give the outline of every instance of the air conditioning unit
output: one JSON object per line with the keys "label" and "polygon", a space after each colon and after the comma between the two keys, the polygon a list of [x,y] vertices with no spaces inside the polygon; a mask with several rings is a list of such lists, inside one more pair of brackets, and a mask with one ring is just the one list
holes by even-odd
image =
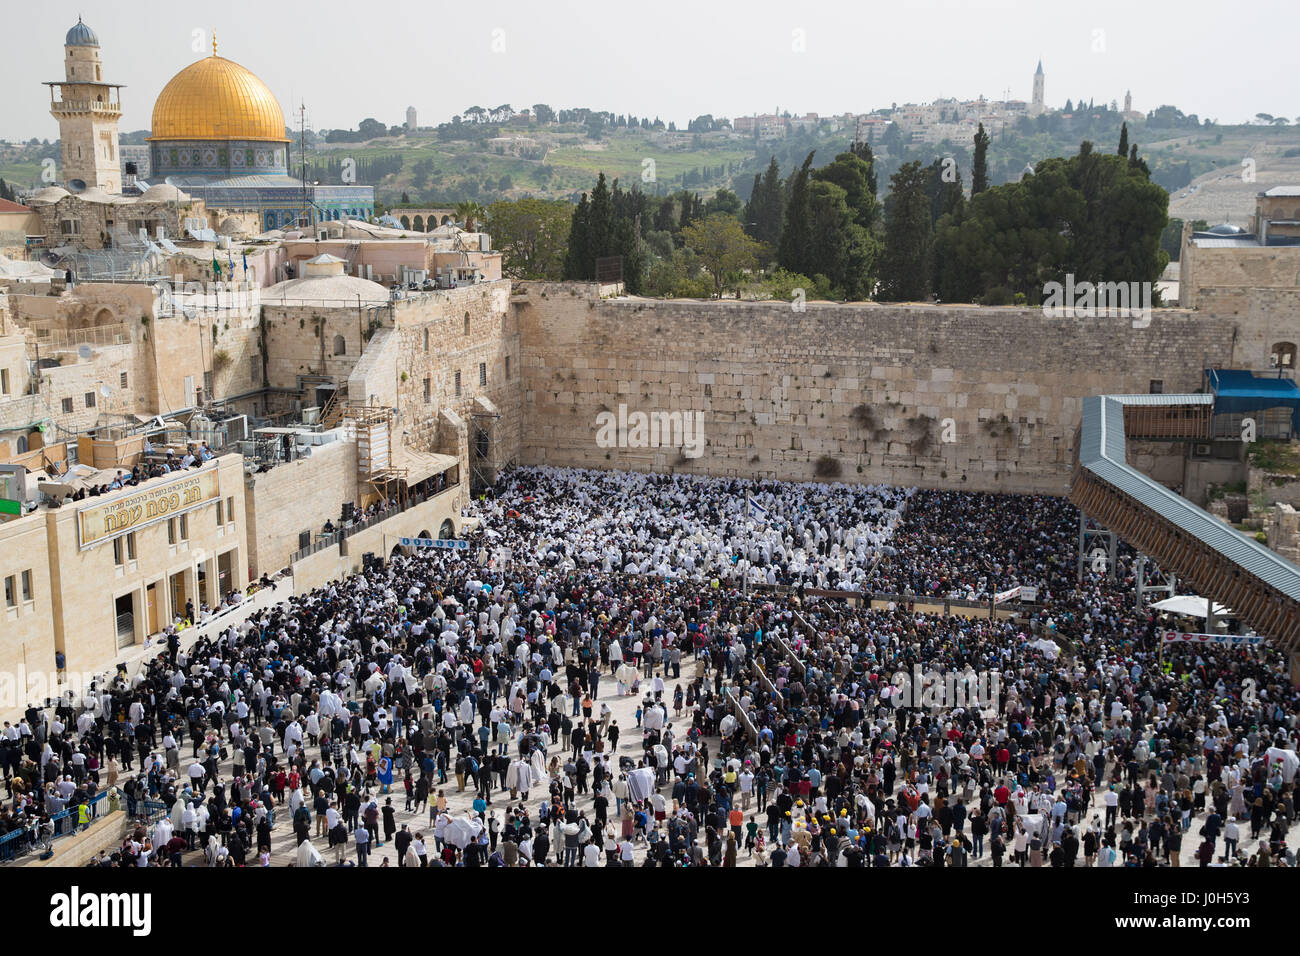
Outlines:
{"label": "air conditioning unit", "polygon": [[1193,450],[1193,455],[1197,457],[1210,457],[1212,453],[1212,446],[1209,444],[1195,444]]}

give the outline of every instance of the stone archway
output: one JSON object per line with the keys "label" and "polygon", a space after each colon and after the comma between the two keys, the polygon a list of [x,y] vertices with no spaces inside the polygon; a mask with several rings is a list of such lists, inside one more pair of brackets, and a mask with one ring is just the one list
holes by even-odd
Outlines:
{"label": "stone archway", "polygon": [[439,534],[439,539],[450,539],[456,537],[456,532],[454,523],[451,518],[447,518],[442,523]]}
{"label": "stone archway", "polygon": [[416,214],[411,223],[411,227],[414,231],[421,232],[425,231],[423,216]]}

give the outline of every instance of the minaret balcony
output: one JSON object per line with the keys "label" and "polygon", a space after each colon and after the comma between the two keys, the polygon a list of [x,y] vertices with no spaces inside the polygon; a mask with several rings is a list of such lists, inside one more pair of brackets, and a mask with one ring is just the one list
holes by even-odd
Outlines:
{"label": "minaret balcony", "polygon": [[89,113],[120,114],[121,110],[120,103],[114,102],[63,100],[51,101],[51,112],[58,113]]}

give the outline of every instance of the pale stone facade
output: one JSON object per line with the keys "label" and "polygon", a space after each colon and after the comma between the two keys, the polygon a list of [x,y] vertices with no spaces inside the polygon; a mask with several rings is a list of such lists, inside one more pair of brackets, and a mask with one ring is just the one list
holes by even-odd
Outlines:
{"label": "pale stone facade", "polygon": [[[798,313],[789,304],[601,299],[593,286],[525,283],[514,297],[524,366],[524,424],[520,457],[530,463],[810,480],[838,466],[840,480],[960,489],[1063,493],[1070,478],[1082,397],[1099,393],[1147,393],[1157,381],[1164,393],[1201,389],[1203,366],[1267,368],[1270,345],[1295,326],[1300,293],[1242,291],[1233,299],[1215,298],[1218,311],[1157,310],[1148,329],[1134,329],[1129,318],[1050,319],[1034,308],[810,304]],[[702,412],[707,445],[701,458],[684,458],[677,448],[603,448],[596,443],[597,415],[621,404],[644,412]],[[1139,467],[1170,484],[1180,482],[1185,446],[1169,443],[1135,449]]]}
{"label": "pale stone facade", "polygon": [[[106,495],[41,509],[0,525],[0,578],[31,569],[35,579],[35,597],[28,608],[25,601],[11,620],[34,653],[52,658],[54,651],[64,651],[69,670],[97,671],[111,664],[120,647],[140,642],[185,612],[186,601],[214,606],[231,590],[242,589],[247,579],[244,490],[242,458],[230,454],[207,464],[202,470],[191,469]],[[184,511],[141,521],[123,533],[107,535],[83,547],[79,515],[146,492],[165,492],[204,471],[216,472],[216,494]],[[0,659],[12,652],[6,640]]]}

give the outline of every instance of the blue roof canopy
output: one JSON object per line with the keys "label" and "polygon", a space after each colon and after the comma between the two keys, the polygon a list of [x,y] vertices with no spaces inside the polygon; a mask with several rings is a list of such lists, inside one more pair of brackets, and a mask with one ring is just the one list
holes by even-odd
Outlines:
{"label": "blue roof canopy", "polygon": [[1290,407],[1292,411],[1292,427],[1294,432],[1300,432],[1300,389],[1294,381],[1285,378],[1256,376],[1253,372],[1242,370],[1210,369],[1205,371],[1215,395],[1215,413],[1241,413],[1279,407]]}

